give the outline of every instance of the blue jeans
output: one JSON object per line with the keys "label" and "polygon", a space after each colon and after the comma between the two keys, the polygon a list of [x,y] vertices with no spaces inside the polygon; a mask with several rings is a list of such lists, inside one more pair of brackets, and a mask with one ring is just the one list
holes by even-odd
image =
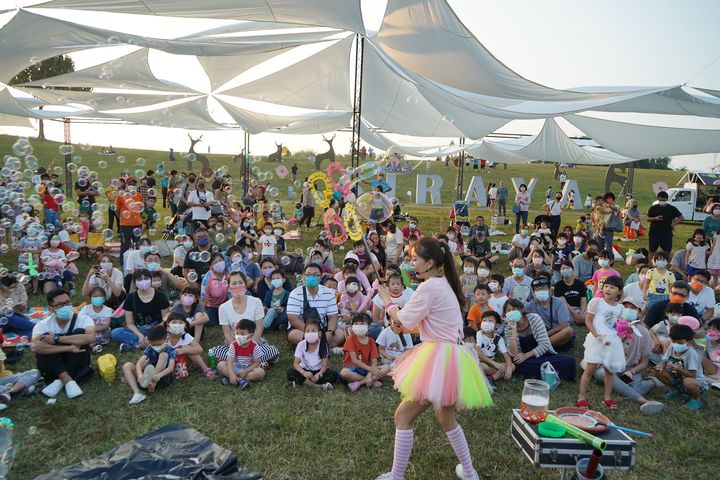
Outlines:
{"label": "blue jeans", "polygon": [[16,312],[7,318],[7,323],[2,326],[2,333],[14,333],[20,336],[24,336],[31,337],[33,328],[36,325],[28,317],[22,314]]}
{"label": "blue jeans", "polygon": [[[111,336],[114,341],[120,344],[125,343],[135,347],[139,344],[139,339],[134,332],[129,329],[125,327],[119,327],[111,331]],[[143,325],[137,326],[138,330],[144,335],[145,335],[150,326]]]}
{"label": "blue jeans", "polygon": [[208,315],[209,319],[206,325],[209,326],[215,326],[219,325],[219,308],[217,307],[205,307],[207,315]]}
{"label": "blue jeans", "polygon": [[277,313],[274,308],[269,308],[264,318],[264,325],[265,329],[272,330],[284,330],[283,324],[286,327],[288,323],[288,317],[284,310],[282,313]]}
{"label": "blue jeans", "polygon": [[55,210],[44,208],[45,218],[45,224],[51,224],[58,228],[61,226],[61,223],[59,215]]}
{"label": "blue jeans", "polygon": [[516,213],[516,233],[519,233],[521,225],[527,224],[528,218],[528,211],[521,211],[518,213]]}

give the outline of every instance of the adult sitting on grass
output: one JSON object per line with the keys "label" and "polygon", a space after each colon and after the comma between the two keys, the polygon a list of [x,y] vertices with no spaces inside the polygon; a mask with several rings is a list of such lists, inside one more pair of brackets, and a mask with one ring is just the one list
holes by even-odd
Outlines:
{"label": "adult sitting on grass", "polygon": [[68,398],[74,398],[84,393],[77,382],[91,375],[90,358],[90,346],[95,340],[95,333],[92,319],[87,316],[75,314],[70,296],[64,289],[55,289],[48,293],[46,299],[51,316],[38,322],[32,330],[31,350],[36,354],[37,367],[48,384],[41,392],[51,398],[56,397],[64,386]]}
{"label": "adult sitting on grass", "polygon": [[2,326],[2,333],[14,333],[20,336],[25,336],[30,337],[35,324],[25,314],[27,311],[27,302],[28,298],[25,286],[18,281],[18,274],[14,272],[10,272],[0,278],[0,302],[6,307],[12,308],[12,314],[7,316],[4,311],[3,316],[7,319],[6,323]]}
{"label": "adult sitting on grass", "polygon": [[93,266],[86,278],[82,287],[82,293],[84,297],[89,297],[92,289],[96,287],[102,288],[105,293],[106,305],[111,308],[117,308],[121,303],[125,295],[122,272],[119,269],[115,268],[111,257],[106,254],[99,256],[97,264]]}
{"label": "adult sitting on grass", "polygon": [[549,338],[554,349],[558,351],[569,351],[575,344],[575,332],[572,326],[572,319],[570,312],[566,303],[558,299],[553,298],[550,285],[550,279],[546,276],[540,276],[532,281],[532,286],[534,299],[525,305],[525,311],[528,313],[535,313],[543,320]]}
{"label": "adult sitting on grass", "polygon": [[152,286],[151,273],[145,269],[139,269],[133,274],[134,282],[138,290],[129,294],[125,300],[123,307],[125,311],[125,327],[116,328],[112,332],[112,339],[120,344],[119,348],[122,353],[137,348],[146,348],[149,344],[145,333],[151,328],[160,324],[167,314],[170,305],[166,294]]}
{"label": "adult sitting on grass", "polygon": [[336,294],[330,289],[318,283],[322,273],[320,267],[314,264],[304,266],[303,279],[304,285],[295,288],[290,294],[287,306],[287,311],[289,324],[288,341],[294,346],[304,339],[305,319],[310,318],[317,318],[320,322],[323,331],[331,348],[339,347],[344,344],[345,338],[343,329],[338,327],[338,310]]}

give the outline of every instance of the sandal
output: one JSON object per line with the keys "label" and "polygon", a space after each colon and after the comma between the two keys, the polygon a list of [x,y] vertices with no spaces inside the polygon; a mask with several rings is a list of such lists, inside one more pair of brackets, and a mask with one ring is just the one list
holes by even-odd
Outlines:
{"label": "sandal", "polygon": [[214,370],[210,368],[205,368],[204,370],[203,368],[202,374],[207,378],[211,380],[214,380],[217,376]]}
{"label": "sandal", "polygon": [[619,405],[615,400],[609,399],[611,400],[604,400],[604,406],[607,408],[614,410],[618,409]]}
{"label": "sandal", "polygon": [[333,389],[334,388],[332,384],[329,382],[328,382],[323,385],[322,384],[322,389],[326,391],[329,391]]}
{"label": "sandal", "polygon": [[590,403],[586,400],[578,400],[575,404],[575,406],[579,408],[590,409]]}

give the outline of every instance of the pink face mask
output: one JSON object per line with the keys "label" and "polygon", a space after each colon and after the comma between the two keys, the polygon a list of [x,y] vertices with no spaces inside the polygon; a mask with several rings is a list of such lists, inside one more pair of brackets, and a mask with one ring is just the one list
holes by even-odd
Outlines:
{"label": "pink face mask", "polygon": [[195,297],[192,295],[182,295],[181,297],[181,301],[182,305],[187,306],[192,306],[195,301]]}
{"label": "pink face mask", "polygon": [[151,285],[151,280],[149,279],[142,279],[136,281],[136,285],[137,289],[141,291],[145,291],[149,289]]}
{"label": "pink face mask", "polygon": [[235,286],[234,286],[229,289],[233,296],[245,295],[246,291],[246,286],[244,285],[237,285]]}
{"label": "pink face mask", "polygon": [[542,265],[543,261],[543,259],[539,257],[536,257],[532,259],[532,261],[533,265],[538,266]]}

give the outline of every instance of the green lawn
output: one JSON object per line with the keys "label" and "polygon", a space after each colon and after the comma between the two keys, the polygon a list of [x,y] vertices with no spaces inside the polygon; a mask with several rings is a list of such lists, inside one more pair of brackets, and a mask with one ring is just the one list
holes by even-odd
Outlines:
{"label": "green lawn", "polygon": [[[242,392],[205,379],[195,370],[189,380],[178,382],[138,406],[129,407],[130,389],[118,381],[108,385],[96,378],[83,385],[85,395],[71,402],[61,394],[56,406],[46,406],[42,396],[16,400],[4,413],[15,421],[19,452],[10,478],[25,479],[88,458],[173,421],[189,424],[239,456],[241,464],[265,474],[267,479],[370,479],[391,466],[394,428],[391,417],[399,399],[389,383],[380,391],[366,391],[350,394],[343,386],[330,393],[291,389],[284,378],[293,353],[282,334],[270,333],[267,338],[281,348],[282,358],[262,383]],[[653,432],[656,440],[637,439],[636,467],[632,472],[613,476],[630,479],[667,478],[716,478],[712,472],[720,457],[720,447],[712,434],[720,419],[716,392],[707,397],[707,408],[692,414],[674,401],[660,417],[643,417],[633,403],[621,399],[621,408],[609,416],[615,423]],[[509,436],[510,410],[519,406],[522,380],[499,384],[493,409],[460,413],[459,420],[468,436],[476,465],[483,479],[557,478],[557,472],[543,473],[533,470]],[[415,446],[406,478],[433,479],[454,478],[452,473],[456,460],[444,435],[429,412],[417,424]],[[404,209],[420,217],[420,226],[427,234],[445,229],[454,187],[454,171],[433,163],[432,172],[444,176],[443,207],[418,207],[410,204],[404,192],[414,189],[414,175],[400,175],[397,183]],[[487,171],[488,181],[509,180],[511,176],[540,179],[533,205],[538,205],[546,187],[553,183],[551,165],[523,165]],[[124,165],[109,159],[107,168],[97,170],[104,183],[127,167],[134,172],[137,158],[147,159],[145,168],[153,167],[166,158],[166,153],[117,149],[127,160]],[[650,183],[661,180],[673,185],[681,176],[678,171],[636,171],[636,194],[644,212],[653,196]],[[601,194],[604,168],[580,167],[569,172],[578,179],[582,193]],[[41,165],[63,162],[55,143],[33,141]],[[566,382],[551,397],[551,408],[574,404],[578,385]],[[211,155],[212,166],[228,165],[238,178],[240,169],[229,156]],[[83,156],[81,164],[98,165],[97,147],[87,152],[76,147],[76,155]],[[675,236],[675,247],[680,248],[695,226],[682,224]],[[202,340],[206,349],[221,341],[221,333],[216,328]],[[601,404],[602,386],[593,384],[588,399],[595,405]],[[313,172],[313,166],[305,159],[297,158],[301,177]],[[0,136],[0,152],[9,153],[14,139]],[[16,258],[12,252],[0,258],[5,267],[16,268]],[[290,179],[271,181],[284,195]],[[35,362],[28,351],[19,368],[30,368]],[[116,353],[119,363],[136,360],[136,355]],[[565,214],[563,224],[574,224],[579,213]],[[275,168],[263,160],[253,164],[265,172]],[[307,247],[315,235],[303,234],[299,247]],[[87,273],[88,262],[80,262],[81,278]],[[508,274],[506,262],[499,262],[498,271]],[[578,345],[582,344],[586,329],[579,328]],[[30,304],[43,305],[42,297],[33,297]],[[662,392],[651,392],[650,398],[661,399]],[[631,270],[623,265],[619,268],[625,276]],[[339,369],[340,357],[333,357],[334,366]],[[185,167],[185,161],[179,154],[177,164]],[[471,217],[483,211],[472,207]],[[37,433],[29,434],[29,427],[36,427]],[[422,164],[417,173],[426,173]],[[473,175],[471,168],[465,182]]]}

